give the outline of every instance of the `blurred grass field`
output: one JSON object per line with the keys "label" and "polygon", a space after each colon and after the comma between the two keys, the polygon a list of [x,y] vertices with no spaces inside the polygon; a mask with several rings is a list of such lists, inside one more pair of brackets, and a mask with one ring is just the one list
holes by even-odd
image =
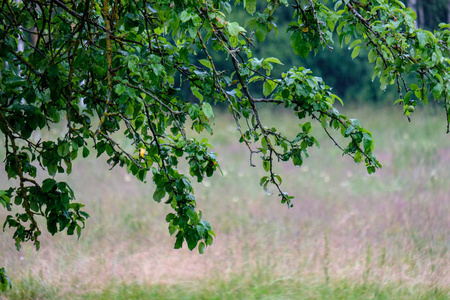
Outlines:
{"label": "blurred grass field", "polygon": [[[171,209],[152,200],[153,187],[151,183],[141,183],[119,168],[109,171],[105,159],[92,157],[76,162],[70,177],[59,175],[57,179],[68,181],[75,191],[78,201],[86,204],[86,210],[91,216],[79,241],[73,236],[43,234],[40,251],[36,252],[31,245],[24,245],[20,253],[15,249],[11,231],[6,229],[0,239],[0,265],[5,267],[15,286],[2,297],[9,299],[450,299],[450,136],[446,134],[445,114],[441,111],[417,109],[410,124],[401,114],[400,109],[369,106],[363,109],[342,109],[348,116],[359,119],[364,127],[371,130],[376,141],[376,154],[384,168],[369,176],[363,165],[355,165],[349,157],[341,157],[340,152],[321,131],[320,124],[314,124],[322,148],[313,148],[301,168],[281,163],[277,171],[283,178],[282,187],[295,197],[293,209],[282,205],[276,195],[268,196],[259,186],[259,178],[265,175],[261,167],[250,168],[248,151],[244,145],[238,143],[239,136],[231,118],[224,114],[216,114],[215,135],[210,137],[223,171],[201,184],[195,184],[198,207],[217,235],[213,245],[201,256],[196,249],[190,253],[185,244],[182,250],[173,250],[174,238],[169,235],[164,217]],[[294,117],[282,111],[264,111],[264,120],[293,135],[299,127]],[[2,167],[0,175],[0,189],[10,186]],[[2,223],[6,215],[2,210],[0,217]]]}

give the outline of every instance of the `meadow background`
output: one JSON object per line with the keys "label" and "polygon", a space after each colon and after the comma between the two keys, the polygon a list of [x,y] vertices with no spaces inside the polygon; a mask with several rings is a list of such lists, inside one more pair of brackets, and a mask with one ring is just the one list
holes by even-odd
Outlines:
{"label": "meadow background", "polygon": [[[241,143],[233,121],[227,114],[216,112],[215,135],[210,137],[223,172],[195,186],[199,209],[212,225],[217,237],[203,256],[186,248],[173,250],[175,239],[169,235],[165,218],[171,207],[152,201],[153,183],[141,183],[118,167],[110,171],[103,157],[95,160],[95,155],[75,163],[70,177],[58,175],[56,179],[67,181],[75,191],[78,202],[86,204],[86,210],[91,216],[80,239],[62,233],[53,237],[44,232],[40,251],[36,252],[32,245],[25,244],[19,253],[15,248],[11,230],[6,229],[0,236],[0,265],[5,267],[15,287],[0,298],[9,299],[450,299],[450,136],[446,135],[445,113],[436,107],[416,109],[410,124],[403,116],[401,107],[372,105],[344,108],[342,112],[361,121],[362,125],[372,131],[376,142],[376,154],[384,168],[369,176],[363,165],[355,165],[350,157],[341,157],[340,152],[321,130],[320,124],[313,124],[322,147],[313,149],[301,168],[279,163],[277,172],[283,176],[282,187],[295,197],[293,209],[282,205],[276,195],[268,196],[259,186],[259,178],[265,175],[261,167],[250,168],[248,150]],[[299,128],[294,115],[281,111],[262,112],[267,122],[293,135]],[[3,167],[0,172],[0,188],[6,188],[15,182],[8,182]],[[42,135],[65,134],[62,130],[55,129]],[[0,220],[5,220],[6,212],[0,211]]]}

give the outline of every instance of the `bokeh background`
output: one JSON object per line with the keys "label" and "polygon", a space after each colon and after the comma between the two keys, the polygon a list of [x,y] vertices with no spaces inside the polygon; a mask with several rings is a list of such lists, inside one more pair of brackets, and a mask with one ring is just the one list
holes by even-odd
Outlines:
{"label": "bokeh background", "polygon": [[[396,98],[394,90],[381,91],[363,54],[352,61],[347,49],[336,46],[332,54],[327,50],[302,61],[293,55],[285,29],[289,21],[281,10],[276,20],[279,27],[278,41],[269,35],[253,56],[276,56],[285,64],[274,71],[280,73],[293,65],[304,65],[323,78],[346,103],[345,107],[337,107],[341,112],[361,121],[362,125],[371,131],[376,141],[376,154],[384,168],[369,176],[363,165],[356,165],[350,157],[343,157],[318,124],[312,123],[322,148],[313,148],[301,169],[280,162],[277,171],[283,178],[282,187],[295,197],[293,209],[282,205],[276,195],[267,195],[259,185],[259,178],[265,175],[261,167],[250,168],[248,149],[238,142],[239,136],[233,120],[224,108],[216,108],[216,123],[213,136],[189,134],[196,138],[209,137],[224,172],[195,185],[199,209],[212,225],[217,237],[203,256],[186,248],[173,250],[175,239],[169,235],[165,216],[171,208],[152,201],[153,183],[140,183],[123,169],[117,168],[110,171],[105,158],[89,158],[75,162],[71,176],[58,175],[57,180],[67,181],[75,191],[77,199],[91,216],[79,240],[74,236],[43,234],[41,248],[38,252],[30,245],[23,245],[21,252],[16,250],[8,227],[0,236],[0,265],[5,266],[15,288],[0,297],[12,299],[444,299],[450,298],[450,139],[446,132],[446,118],[444,110],[436,103],[426,107],[418,106],[410,123],[403,115],[402,107],[391,105]],[[448,1],[410,1],[418,13],[418,26],[429,29],[441,22],[450,22]],[[298,121],[291,112],[260,106],[266,126],[274,125],[293,137],[298,129]],[[65,134],[63,127],[55,127],[50,130],[36,134],[35,138],[54,138]],[[16,184],[7,179],[2,167],[0,174],[0,189]],[[245,24],[246,13],[236,10],[231,17]],[[6,212],[0,211],[0,220],[5,220]]]}

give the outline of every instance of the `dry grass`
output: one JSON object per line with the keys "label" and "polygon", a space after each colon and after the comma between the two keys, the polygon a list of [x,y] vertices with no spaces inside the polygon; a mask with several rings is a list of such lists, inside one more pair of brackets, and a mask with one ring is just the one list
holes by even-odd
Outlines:
{"label": "dry grass", "polygon": [[[250,168],[245,147],[232,141],[238,138],[229,119],[217,119],[214,151],[218,152],[224,176],[217,176],[198,186],[196,195],[205,219],[211,222],[218,237],[203,256],[185,249],[173,250],[174,239],[169,236],[164,219],[170,209],[152,201],[152,183],[142,184],[129,177],[124,170],[118,169],[108,172],[106,163],[92,159],[77,163],[70,178],[58,178],[69,181],[76,192],[78,201],[85,203],[91,216],[80,240],[60,234],[54,237],[44,236],[39,253],[26,244],[21,252],[16,251],[8,229],[0,239],[0,265],[4,265],[13,281],[30,277],[60,295],[87,290],[96,291],[116,280],[137,283],[177,283],[190,282],[200,279],[231,279],[236,276],[251,276],[257,272],[270,272],[274,278],[308,278],[319,281],[338,281],[343,279],[358,283],[396,284],[409,287],[444,288],[450,287],[450,231],[450,170],[446,167],[450,159],[450,138],[445,135],[445,125],[440,117],[427,112],[425,116],[417,112],[412,125],[388,111],[371,109],[351,112],[361,120],[367,118],[366,127],[371,129],[377,141],[379,157],[384,167],[375,175],[367,176],[363,166],[355,166],[348,158],[342,158],[329,140],[321,138],[322,148],[311,151],[311,156],[300,169],[285,165],[279,167],[285,189],[296,196],[294,208],[288,209],[279,203],[275,196],[267,196],[258,184],[263,172],[261,168]],[[284,115],[266,115],[288,132],[293,132],[298,127],[294,120]],[[0,187],[7,187],[8,183],[1,172]]]}

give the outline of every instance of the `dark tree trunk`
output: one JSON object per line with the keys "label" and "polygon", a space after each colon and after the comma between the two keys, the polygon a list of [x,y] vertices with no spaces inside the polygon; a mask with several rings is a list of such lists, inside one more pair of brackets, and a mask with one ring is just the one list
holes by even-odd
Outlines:
{"label": "dark tree trunk", "polygon": [[[406,0],[406,5],[410,8],[415,12],[416,12],[416,16],[417,14],[417,0],[408,0],[407,2]],[[417,28],[418,26],[418,19],[416,19],[415,24]]]}
{"label": "dark tree trunk", "polygon": [[422,0],[417,0],[417,11],[416,11],[418,18],[417,17],[418,21],[417,26],[420,28],[424,28],[425,22],[424,5],[424,1]]}
{"label": "dark tree trunk", "polygon": [[447,23],[449,23],[450,25],[450,1],[448,1],[447,4]]}

